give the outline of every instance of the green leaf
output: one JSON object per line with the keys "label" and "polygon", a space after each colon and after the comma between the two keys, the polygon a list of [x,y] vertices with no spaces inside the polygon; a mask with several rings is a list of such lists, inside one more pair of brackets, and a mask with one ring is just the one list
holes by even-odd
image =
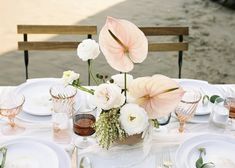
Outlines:
{"label": "green leaf", "polygon": [[2,162],[0,166],[0,168],[4,168],[5,166],[6,157],[7,153],[7,148],[6,147],[2,147],[1,149],[0,147],[0,153],[2,153]]}
{"label": "green leaf", "polygon": [[215,166],[215,164],[211,162],[207,162],[209,163],[205,163],[200,167],[203,168],[214,168]]}
{"label": "green leaf", "polygon": [[196,168],[202,168],[203,162],[203,161],[202,157],[198,157],[200,158],[196,161]]}
{"label": "green leaf", "polygon": [[215,95],[214,95],[210,97],[210,102],[215,103],[215,100],[219,97],[221,96]]}

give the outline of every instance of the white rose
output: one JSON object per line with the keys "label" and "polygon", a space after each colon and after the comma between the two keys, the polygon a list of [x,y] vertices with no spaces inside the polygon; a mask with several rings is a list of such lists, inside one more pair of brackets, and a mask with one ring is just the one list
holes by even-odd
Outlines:
{"label": "white rose", "polygon": [[67,70],[69,71],[64,71],[63,74],[62,79],[65,85],[68,85],[73,83],[73,81],[79,79],[80,75],[80,74],[73,72],[75,71]]}
{"label": "white rose", "polygon": [[148,117],[146,112],[143,108],[136,104],[131,104],[131,103],[123,106],[120,111],[120,117],[119,119],[122,127],[128,135],[131,135],[138,134],[144,131],[147,127],[149,123],[148,122]]}
{"label": "white rose", "polygon": [[[117,84],[120,88],[124,89],[125,87],[124,74],[118,74],[111,76],[111,79],[113,79],[115,84]],[[133,81],[133,76],[129,74],[126,74],[127,86],[128,89],[128,85]]]}
{"label": "white rose", "polygon": [[99,44],[94,40],[90,39],[86,39],[84,40],[78,45],[77,50],[77,54],[81,60],[82,59],[83,61],[87,61],[89,59],[93,59],[97,58],[100,53],[99,46]]}
{"label": "white rose", "polygon": [[124,104],[125,100],[125,96],[121,93],[121,88],[114,84],[109,84],[105,83],[100,85],[96,88],[96,89],[94,93],[94,97],[97,107],[101,108],[105,110],[108,110],[112,108],[116,108],[119,107]]}

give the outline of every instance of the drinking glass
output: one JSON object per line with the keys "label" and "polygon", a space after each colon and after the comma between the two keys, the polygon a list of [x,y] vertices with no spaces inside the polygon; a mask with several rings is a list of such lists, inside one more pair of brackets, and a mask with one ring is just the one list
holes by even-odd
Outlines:
{"label": "drinking glass", "polygon": [[217,127],[224,128],[225,128],[228,122],[229,118],[229,103],[227,99],[223,99],[219,97],[215,100],[212,110],[212,113],[210,115],[210,125],[213,125]]}
{"label": "drinking glass", "polygon": [[95,143],[95,140],[91,138],[88,138],[88,136],[90,136],[94,134],[95,132],[94,126],[96,119],[95,117],[96,113],[96,108],[94,109],[88,109],[81,111],[80,110],[76,111],[73,115],[73,129],[74,133],[78,135],[84,137],[81,139],[77,138],[75,141],[75,145],[79,148],[83,149],[92,145]]}
{"label": "drinking glass", "polygon": [[175,113],[178,119],[180,124],[179,129],[178,129],[180,133],[184,132],[184,126],[187,121],[193,117],[199,102],[201,98],[201,94],[198,90],[192,89],[185,89],[185,91],[184,95],[175,110]]}
{"label": "drinking glass", "polygon": [[226,100],[229,106],[229,117],[231,118],[235,118],[235,97],[227,97]]}
{"label": "drinking glass", "polygon": [[75,100],[75,96],[77,92],[77,91],[74,87],[70,86],[59,85],[55,85],[50,88],[50,93],[52,98],[53,108],[52,118],[53,128],[53,140],[59,143],[67,143],[71,142],[71,138],[70,119],[75,109],[74,110]]}
{"label": "drinking glass", "polygon": [[229,106],[229,114],[230,122],[231,130],[233,130],[234,132],[235,128],[235,97],[227,97],[226,100]]}
{"label": "drinking glass", "polygon": [[16,115],[20,113],[22,110],[23,105],[25,101],[25,97],[22,94],[13,92],[10,92],[3,96],[2,96],[0,104],[0,115],[7,117],[9,121],[8,124],[3,126],[1,132],[5,135],[13,135],[18,134],[24,132],[25,128],[22,126],[20,126],[15,123],[15,119]]}

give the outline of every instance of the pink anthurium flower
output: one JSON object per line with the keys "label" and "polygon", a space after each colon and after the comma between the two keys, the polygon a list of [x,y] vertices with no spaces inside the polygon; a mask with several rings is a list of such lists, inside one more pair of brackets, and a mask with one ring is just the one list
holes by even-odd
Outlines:
{"label": "pink anthurium flower", "polygon": [[146,37],[142,31],[135,25],[127,20],[117,19],[111,17],[107,17],[106,23],[100,31],[99,40],[100,47],[107,61],[111,67],[118,71],[124,72],[128,72],[132,70],[134,67],[134,63],[140,63],[144,61],[146,59],[148,51],[148,42]]}
{"label": "pink anthurium flower", "polygon": [[136,103],[143,107],[148,114],[149,118],[154,119],[156,118],[165,116],[172,112],[176,107],[180,101],[184,93],[184,90],[180,87],[178,83],[171,79],[165,76],[161,75],[155,75],[151,77],[142,77],[134,79],[135,80],[131,82],[129,89],[130,94],[136,99]]}

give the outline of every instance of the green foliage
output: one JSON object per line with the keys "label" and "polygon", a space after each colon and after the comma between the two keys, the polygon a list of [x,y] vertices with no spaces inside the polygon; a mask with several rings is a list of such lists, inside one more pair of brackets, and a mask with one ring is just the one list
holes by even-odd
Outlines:
{"label": "green foliage", "polygon": [[206,149],[204,148],[199,148],[198,151],[200,152],[198,160],[197,159],[195,166],[196,164],[196,168],[214,168],[215,167],[214,163],[211,162],[203,163],[204,162],[202,156],[202,155],[206,155]]}
{"label": "green foliage", "polygon": [[214,95],[210,97],[210,102],[215,103],[215,100],[221,96],[215,95]]}
{"label": "green foliage", "polygon": [[101,146],[104,148],[108,149],[112,143],[118,140],[122,141],[123,140],[125,139],[127,135],[126,134],[124,130],[121,127],[119,120],[120,112],[119,114],[120,109],[118,108],[114,108],[106,111],[102,111],[102,112],[99,117],[95,124],[96,136],[100,146]]}
{"label": "green foliage", "polygon": [[1,149],[0,147],[0,153],[2,153],[2,161],[0,165],[0,168],[4,168],[5,166],[6,157],[7,153],[7,148],[6,147],[2,147]]}
{"label": "green foliage", "polygon": [[151,119],[150,122],[151,123],[153,127],[158,128],[159,128],[159,123],[157,119]]}
{"label": "green foliage", "polygon": [[208,101],[212,102],[210,103],[215,103],[216,98],[217,100],[217,102],[222,102],[224,99],[217,95],[212,95],[210,98],[208,95],[204,95],[202,101],[203,104],[207,104]]}

